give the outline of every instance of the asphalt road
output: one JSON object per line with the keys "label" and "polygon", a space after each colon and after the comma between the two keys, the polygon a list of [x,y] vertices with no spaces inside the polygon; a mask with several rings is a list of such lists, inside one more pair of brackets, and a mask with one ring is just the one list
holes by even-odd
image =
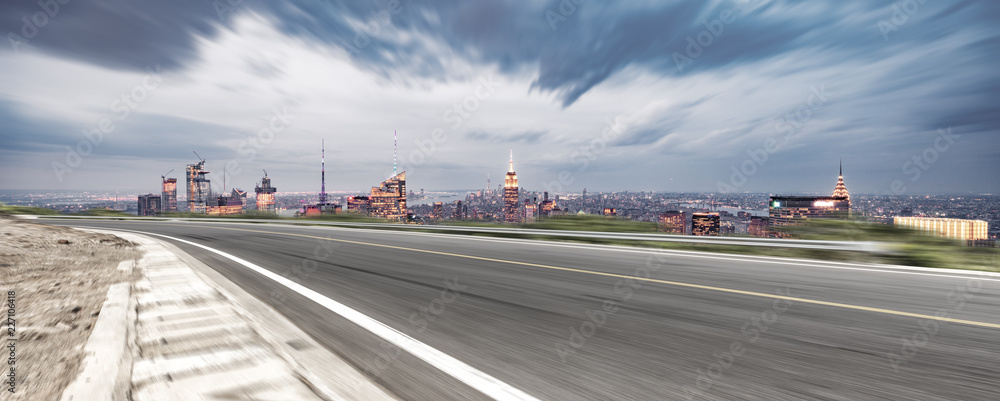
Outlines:
{"label": "asphalt road", "polygon": [[[295,227],[267,224],[38,220],[43,223],[160,233],[224,251],[286,277],[402,332],[541,400],[596,400],[747,399],[772,400],[1000,400],[1000,279],[995,277],[817,262],[797,263],[777,259],[676,252],[663,252],[504,239],[321,227]],[[415,400],[488,399],[481,393],[310,300],[230,260],[198,247],[171,241],[284,314],[324,346],[336,352],[402,398]],[[963,320],[940,321],[929,316]]]}

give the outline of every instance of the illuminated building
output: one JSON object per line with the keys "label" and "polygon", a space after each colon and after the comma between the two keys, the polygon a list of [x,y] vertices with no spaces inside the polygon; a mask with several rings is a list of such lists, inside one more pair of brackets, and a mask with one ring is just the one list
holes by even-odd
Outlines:
{"label": "illuminated building", "polygon": [[551,215],[553,210],[557,208],[557,206],[555,202],[549,199],[547,190],[546,192],[543,192],[543,201],[539,205],[539,216],[547,216]]}
{"label": "illuminated building", "polygon": [[377,187],[372,187],[369,198],[369,213],[371,216],[389,219],[402,219],[407,217],[405,178],[405,171],[390,178],[383,182]]}
{"label": "illuminated building", "polygon": [[917,230],[939,237],[967,241],[988,239],[988,222],[981,220],[958,219],[952,218],[910,217],[894,217],[893,221],[895,227]]}
{"label": "illuminated building", "polygon": [[465,212],[463,208],[463,204],[461,200],[457,200],[456,203],[454,214],[454,219],[457,220],[463,220],[465,217]]}
{"label": "illuminated building", "polygon": [[230,197],[234,198],[239,200],[241,204],[241,208],[245,211],[247,208],[247,191],[241,190],[233,187]]}
{"label": "illuminated building", "polygon": [[347,211],[354,212],[367,215],[369,212],[370,201],[368,196],[350,196],[347,200]]}
{"label": "illuminated building", "polygon": [[206,202],[211,196],[210,181],[206,176],[209,172],[205,170],[205,160],[201,160],[200,162],[187,165],[186,170],[187,192],[187,201],[188,211],[194,213],[205,213]]}
{"label": "illuminated building", "polygon": [[308,205],[303,208],[301,212],[298,212],[297,216],[312,216],[327,215],[336,214],[340,213],[341,209],[341,205],[329,203],[323,203],[325,204]]}
{"label": "illuminated building", "polygon": [[720,231],[720,217],[718,213],[692,213],[692,227],[691,234],[698,236],[718,236]]}
{"label": "illuminated building", "polygon": [[850,201],[846,198],[840,197],[771,196],[769,202],[768,230],[772,232],[778,227],[796,224],[808,219],[843,219],[848,217],[850,212]]}
{"label": "illuminated building", "polygon": [[243,203],[239,196],[220,196],[212,199],[206,206],[206,214],[211,215],[239,215],[243,213]]}
{"label": "illuminated building", "polygon": [[532,223],[536,221],[537,215],[537,209],[538,211],[537,205],[530,200],[526,199],[524,205],[524,223]]}
{"label": "illuminated building", "polygon": [[436,220],[440,220],[443,216],[443,202],[434,202],[431,214],[431,217]]}
{"label": "illuminated building", "polygon": [[176,196],[177,178],[161,178],[162,182],[161,195],[161,199],[163,208],[162,212],[177,212],[177,198]]}
{"label": "illuminated building", "polygon": [[156,216],[161,210],[161,197],[154,194],[148,194],[138,196],[138,216]]}
{"label": "illuminated building", "polygon": [[275,199],[276,188],[271,186],[271,181],[266,172],[260,184],[255,187],[256,201],[257,212],[263,214],[276,214]]}
{"label": "illuminated building", "polygon": [[669,234],[686,234],[687,221],[686,220],[686,213],[679,211],[669,211],[661,213],[659,221],[659,225],[662,231]]}
{"label": "illuminated building", "polygon": [[767,229],[768,219],[760,216],[751,216],[747,232],[750,236],[755,237],[766,237],[767,235],[768,227]]}
{"label": "illuminated building", "polygon": [[832,197],[837,198],[846,198],[849,209],[850,207],[850,197],[848,192],[844,183],[842,171],[842,162],[841,162],[839,175],[837,184],[836,185]]}
{"label": "illuminated building", "polygon": [[512,149],[511,151],[509,165],[509,170],[506,174],[504,182],[503,196],[504,206],[504,222],[511,223],[516,223],[522,220],[523,214],[519,213],[519,196],[518,179],[513,167]]}

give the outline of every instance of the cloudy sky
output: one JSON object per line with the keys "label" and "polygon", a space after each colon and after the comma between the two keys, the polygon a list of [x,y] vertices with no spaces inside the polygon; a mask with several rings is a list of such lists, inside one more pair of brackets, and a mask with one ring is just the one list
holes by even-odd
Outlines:
{"label": "cloudy sky", "polygon": [[225,168],[229,185],[250,189],[266,169],[280,191],[319,190],[319,142],[326,140],[328,189],[363,190],[392,174],[394,129],[399,133],[399,164],[413,189],[471,189],[502,181],[511,148],[522,187],[532,190],[572,191],[629,190],[792,193],[833,191],[839,159],[843,159],[846,184],[852,193],[999,193],[1000,185],[1000,1],[596,1],[465,1],[61,0],[0,2],[0,189],[157,191],[161,172],[182,178],[184,165],[196,161],[193,149],[205,158],[217,190]]}

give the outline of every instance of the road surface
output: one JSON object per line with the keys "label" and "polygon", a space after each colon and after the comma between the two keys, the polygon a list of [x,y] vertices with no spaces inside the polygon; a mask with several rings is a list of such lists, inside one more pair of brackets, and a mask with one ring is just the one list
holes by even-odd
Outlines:
{"label": "road surface", "polygon": [[269,224],[54,220],[42,219],[41,223],[156,233],[213,268],[289,318],[326,347],[345,358],[402,399],[428,400],[504,398],[481,389],[375,334],[288,287],[204,247],[227,253],[288,279],[410,337],[511,388],[541,400],[669,400],[673,399],[846,400],[889,399],[950,400],[1000,400],[1000,278],[945,270],[937,271],[683,252],[671,252],[534,241],[404,232]]}

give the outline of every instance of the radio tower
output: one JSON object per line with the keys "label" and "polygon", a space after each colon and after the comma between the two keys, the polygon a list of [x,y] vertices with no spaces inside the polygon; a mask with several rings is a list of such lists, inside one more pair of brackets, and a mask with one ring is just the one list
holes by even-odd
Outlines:
{"label": "radio tower", "polygon": [[394,132],[394,163],[393,176],[397,176],[397,161],[396,163],[397,157],[397,134],[395,129]]}
{"label": "radio tower", "polygon": [[321,143],[321,191],[319,197],[319,203],[323,204],[327,203],[327,195],[325,189],[325,137]]}

